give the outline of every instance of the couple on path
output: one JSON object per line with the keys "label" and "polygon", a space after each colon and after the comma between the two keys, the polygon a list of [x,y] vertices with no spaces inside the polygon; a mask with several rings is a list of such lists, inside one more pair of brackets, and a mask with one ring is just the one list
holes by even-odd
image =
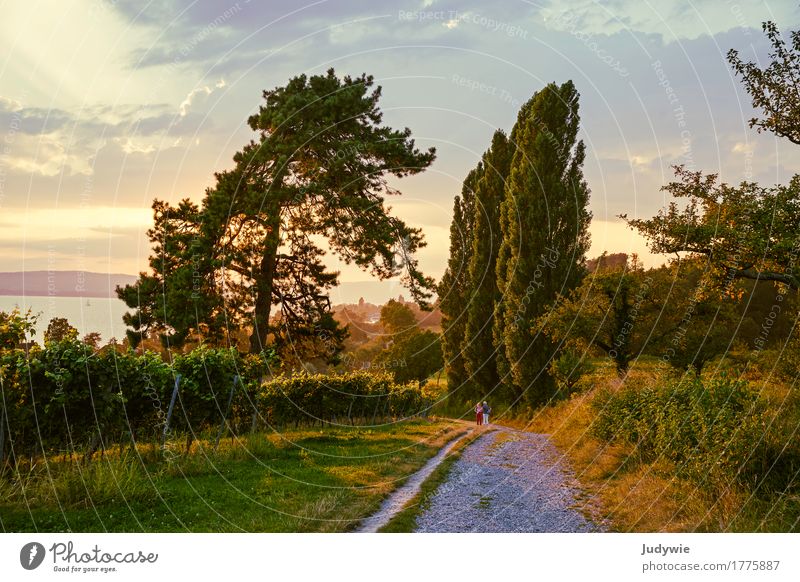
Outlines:
{"label": "couple on path", "polygon": [[476,414],[476,419],[477,425],[489,425],[489,417],[491,409],[485,400],[482,404],[479,402],[477,403],[475,408]]}

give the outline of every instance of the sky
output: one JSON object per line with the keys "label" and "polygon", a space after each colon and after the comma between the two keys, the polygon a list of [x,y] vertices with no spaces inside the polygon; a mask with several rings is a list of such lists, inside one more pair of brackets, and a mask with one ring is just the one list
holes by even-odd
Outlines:
{"label": "sky", "polygon": [[[584,171],[591,190],[591,257],[607,252],[638,252],[648,267],[666,260],[650,254],[641,239],[618,216],[650,217],[669,201],[661,187],[670,181],[673,164],[720,175],[727,182],[785,183],[796,172],[800,150],[788,141],[750,128],[747,122],[754,114],[748,97],[726,60],[727,50],[736,48],[745,59],[764,64],[769,51],[760,23],[774,20],[785,34],[800,27],[800,7],[787,0],[502,0],[495,2],[426,0],[357,2],[348,0],[199,1],[183,0],[13,0],[0,3],[0,241],[0,271],[55,269],[135,274],[147,268],[152,199],[200,201],[215,172],[232,167],[232,155],[254,136],[245,121],[262,103],[262,91],[281,86],[297,74],[321,74],[332,66],[339,75],[369,73],[383,89],[384,121],[393,127],[409,127],[419,148],[437,147],[437,160],[426,172],[391,183],[403,193],[390,201],[396,215],[424,231],[429,245],[419,254],[422,270],[438,279],[445,269],[453,198],[499,128],[509,131],[521,105],[548,83],[572,80],[580,93],[581,137],[588,147]],[[364,272],[329,257],[329,265],[341,271],[342,288],[334,296],[334,301],[377,300],[403,292],[396,282],[377,283]]]}

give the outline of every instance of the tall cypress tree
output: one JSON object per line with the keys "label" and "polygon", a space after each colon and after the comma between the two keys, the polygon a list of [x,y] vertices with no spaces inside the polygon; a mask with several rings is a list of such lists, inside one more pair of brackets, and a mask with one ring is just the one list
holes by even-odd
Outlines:
{"label": "tall cypress tree", "polygon": [[484,172],[483,164],[479,163],[467,176],[463,183],[461,195],[455,197],[453,215],[450,230],[450,254],[447,268],[438,288],[442,318],[442,349],[448,383],[448,390],[453,393],[458,390],[459,395],[463,395],[467,378],[463,353],[463,341],[467,320],[466,307],[471,295],[471,283],[468,269],[473,237],[474,191]]}
{"label": "tall cypress tree", "polygon": [[500,209],[504,196],[504,190],[509,171],[513,150],[505,133],[499,129],[493,136],[491,147],[484,155],[482,161],[484,172],[476,187],[473,217],[472,249],[468,271],[473,293],[467,308],[467,319],[464,340],[464,355],[466,372],[470,378],[468,392],[475,398],[480,398],[497,387],[500,381],[496,362],[492,331],[495,306],[500,298],[495,271],[498,253],[502,240],[500,228]]}
{"label": "tall cypress tree", "polygon": [[555,347],[535,328],[534,321],[547,310],[559,293],[565,294],[579,283],[585,271],[585,255],[589,245],[588,225],[592,214],[587,209],[589,190],[582,173],[585,150],[583,142],[576,139],[579,126],[578,104],[579,96],[572,81],[559,86],[552,83],[537,93],[521,110],[511,137],[515,150],[501,208],[501,228],[503,240],[497,263],[498,289],[502,296],[497,304],[494,334],[497,348],[504,351],[504,359],[498,362],[501,374],[507,374],[517,398],[525,397],[529,404],[535,405],[544,402],[552,395],[553,385],[545,370]]}

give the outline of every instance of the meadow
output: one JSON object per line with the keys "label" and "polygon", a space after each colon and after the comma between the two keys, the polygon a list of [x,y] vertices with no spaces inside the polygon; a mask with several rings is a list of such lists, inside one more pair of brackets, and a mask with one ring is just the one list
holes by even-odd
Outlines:
{"label": "meadow", "polygon": [[0,528],[7,532],[339,532],[348,531],[379,507],[382,500],[446,443],[465,431],[463,424],[441,419],[418,419],[374,426],[331,426],[258,432],[238,438],[225,438],[214,451],[214,433],[200,436],[186,454],[182,437],[168,443],[165,452],[152,445],[110,448],[88,465],[75,456],[66,458],[59,456],[37,459],[31,466],[20,467],[0,480]]}

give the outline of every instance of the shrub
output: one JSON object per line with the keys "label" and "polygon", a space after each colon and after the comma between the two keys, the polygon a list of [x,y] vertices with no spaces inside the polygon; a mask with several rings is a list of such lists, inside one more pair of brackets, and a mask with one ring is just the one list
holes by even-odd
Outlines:
{"label": "shrub", "polygon": [[779,358],[776,358],[780,370],[786,378],[792,381],[800,376],[800,330],[795,330],[794,334],[787,342]]}
{"label": "shrub", "polygon": [[238,421],[236,414],[252,417],[253,403],[265,369],[272,360],[272,354],[242,356],[235,350],[200,347],[188,354],[176,356],[172,367],[151,351],[138,356],[133,351],[119,352],[112,348],[98,351],[70,336],[58,341],[49,341],[43,349],[35,345],[27,354],[23,349],[0,348],[0,385],[2,389],[1,412],[5,414],[2,458],[13,460],[48,453],[85,450],[90,454],[97,448],[129,440],[158,439],[162,434],[176,374],[182,375],[179,397],[170,426],[192,435],[212,425],[217,426],[226,411],[234,377],[238,375],[241,380],[227,417]]}
{"label": "shrub", "polygon": [[404,418],[425,412],[432,405],[433,399],[414,384],[395,384],[390,376],[363,372],[352,372],[338,375],[328,375],[300,373],[289,376],[280,376],[265,384],[259,396],[259,409],[264,411],[268,422],[281,424],[292,423],[296,425],[328,422],[337,423],[366,423],[389,417]]}
{"label": "shrub", "polygon": [[643,461],[651,462],[661,459],[672,461],[680,472],[702,484],[728,483],[734,480],[742,482],[760,481],[763,475],[759,475],[764,460],[757,458],[764,431],[766,403],[743,382],[730,380],[723,377],[703,384],[699,379],[678,381],[660,386],[625,386],[620,391],[600,393],[593,403],[598,410],[597,419],[593,429],[596,436],[607,441],[622,440],[632,443]]}
{"label": "shrub", "polygon": [[587,358],[581,356],[573,350],[565,349],[559,356],[552,361],[549,370],[550,375],[554,378],[559,389],[563,394],[567,395],[573,392],[580,379],[591,372],[593,368]]}

